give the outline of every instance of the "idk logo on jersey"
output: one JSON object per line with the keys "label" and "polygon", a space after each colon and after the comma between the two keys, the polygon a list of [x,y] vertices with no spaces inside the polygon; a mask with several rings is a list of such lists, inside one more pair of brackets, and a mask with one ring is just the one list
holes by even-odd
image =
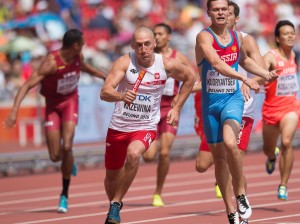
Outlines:
{"label": "idk logo on jersey", "polygon": [[155,79],[159,79],[160,78],[160,74],[159,73],[155,73],[154,76]]}

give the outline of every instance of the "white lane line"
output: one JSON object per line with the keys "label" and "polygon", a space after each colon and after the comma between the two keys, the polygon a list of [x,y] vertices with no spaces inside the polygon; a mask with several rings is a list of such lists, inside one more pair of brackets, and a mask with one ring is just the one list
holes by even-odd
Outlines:
{"label": "white lane line", "polygon": [[[14,223],[17,224],[30,224],[43,223],[60,221],[67,220],[82,218],[98,216],[107,214],[107,212],[101,212],[99,213],[93,213],[81,215],[72,216],[59,218],[50,219],[38,220],[34,221],[22,222]],[[137,221],[125,223],[122,224],[132,224],[143,223],[156,222],[160,220],[173,219],[189,217],[194,216],[200,216],[225,212],[225,210],[224,209],[212,212],[208,212],[200,213],[202,212],[192,214],[176,216],[166,217],[156,219],[152,219]],[[253,208],[266,207],[282,205],[300,203],[300,200],[295,200],[293,201],[287,201],[272,203],[262,204],[254,206],[253,207]],[[149,207],[142,207],[127,209],[122,210],[122,213],[127,212],[133,212],[145,210],[156,209],[158,208],[151,206],[147,206]],[[204,203],[213,202],[211,201],[215,201],[218,199],[207,199],[209,200],[204,200],[192,201],[192,203],[184,203],[186,205]],[[173,204],[166,207],[170,207],[181,206],[183,203],[175,203]],[[300,191],[300,188],[297,190]],[[271,192],[272,194],[275,192]]]}
{"label": "white lane line", "polygon": [[[25,199],[13,200],[9,200],[7,201],[3,200],[0,202],[0,206],[10,205],[14,204],[28,203],[44,201],[51,200],[57,200],[58,196],[57,195],[41,197],[35,197],[35,198],[29,195],[29,198]],[[210,183],[215,182],[215,180],[212,176],[212,178],[205,178],[207,179],[200,178],[190,181],[185,181],[180,178],[181,182],[171,183],[170,182],[165,184],[163,188],[173,188],[183,186],[200,185],[206,183]],[[78,193],[70,194],[70,197],[74,198],[92,196],[97,196],[101,195],[106,194],[104,190],[100,191],[91,191],[83,193]],[[155,183],[154,181],[152,185],[132,187],[129,191],[135,191],[150,190],[155,188]],[[251,185],[252,187],[250,179],[252,178],[256,178],[261,177],[265,179],[266,177],[265,171],[260,173],[252,174],[247,175],[248,184],[249,188]],[[294,169],[292,174],[296,174],[300,173],[300,169]],[[279,176],[279,173],[275,173],[272,177]],[[293,179],[292,178],[289,182],[289,183],[293,183]],[[256,184],[259,185],[260,183],[264,183],[265,182],[260,182]],[[199,173],[198,176],[199,178]],[[278,180],[276,183],[277,184]]]}
{"label": "white lane line", "polygon": [[[276,220],[289,218],[298,217],[300,216],[300,214],[290,214],[292,215],[278,216],[274,217],[270,217],[262,219],[251,220],[251,224],[253,222],[260,222],[270,220]],[[286,223],[293,224],[297,224],[297,223],[299,224],[300,222],[284,222]],[[276,223],[279,224],[281,223]]]}
{"label": "white lane line", "polygon": [[[18,191],[2,192],[0,193],[0,197],[13,196],[22,195],[26,195],[38,193],[42,193],[55,191],[60,191],[62,187],[58,186],[60,187],[40,188],[39,189],[23,190]],[[179,179],[193,177],[197,177],[200,175],[202,176],[200,177],[209,176],[213,177],[214,170],[212,169],[211,169],[206,172],[200,174],[195,171],[193,172],[184,173],[176,174],[168,174],[168,180]],[[102,187],[102,182],[98,182],[100,183],[80,184],[74,184],[72,185],[72,189],[80,189],[94,187]],[[135,183],[152,182],[156,180],[156,176],[152,176],[150,177],[140,178],[136,178],[134,181]],[[264,169],[264,166],[252,165],[250,166],[245,166],[244,169],[248,177],[247,171],[262,170]],[[300,163],[294,162],[294,164],[293,168],[300,167]]]}

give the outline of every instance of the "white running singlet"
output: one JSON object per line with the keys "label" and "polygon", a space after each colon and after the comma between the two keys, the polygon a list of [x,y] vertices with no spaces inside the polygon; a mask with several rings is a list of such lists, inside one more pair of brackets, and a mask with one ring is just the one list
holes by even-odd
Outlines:
{"label": "white running singlet", "polygon": [[[255,93],[254,91],[250,89],[250,99],[247,101],[245,101],[243,115],[243,117],[249,117],[253,119],[254,119],[255,109]],[[253,78],[253,75],[249,73],[240,66],[239,65],[238,72],[248,77],[249,78]],[[242,32],[241,32],[243,38],[249,34]],[[242,85],[242,81],[238,81],[240,82],[240,86]]]}
{"label": "white running singlet", "polygon": [[148,68],[144,68],[138,65],[136,60],[135,53],[131,51],[130,56],[130,63],[126,73],[123,79],[118,86],[118,92],[125,92],[133,87],[141,69],[145,69],[146,73],[139,87],[137,96],[134,102],[130,106],[121,101],[116,102],[114,111],[110,123],[109,128],[123,132],[130,132],[142,130],[157,130],[157,125],[160,119],[160,105],[162,93],[167,79],[168,77],[164,68],[162,57],[162,55],[155,53],[155,57],[154,64]]}

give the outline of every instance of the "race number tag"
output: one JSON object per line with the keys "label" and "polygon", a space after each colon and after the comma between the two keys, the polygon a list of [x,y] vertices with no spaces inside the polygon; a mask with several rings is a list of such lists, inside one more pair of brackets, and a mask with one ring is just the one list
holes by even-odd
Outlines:
{"label": "race number tag", "polygon": [[290,96],[295,94],[299,89],[299,87],[296,74],[290,74],[288,75],[282,75],[278,77],[277,82],[276,92],[276,96]]}
{"label": "race number tag", "polygon": [[224,94],[225,93],[234,93],[236,90],[236,80],[228,77],[226,77],[221,74],[220,74],[214,70],[208,70],[206,78],[206,89],[208,93]]}
{"label": "race number tag", "polygon": [[154,97],[151,95],[141,94],[137,95],[137,96],[135,101],[129,105],[123,102],[122,116],[127,120],[145,120],[149,121],[151,118],[151,113],[154,103]]}
{"label": "race number tag", "polygon": [[59,79],[57,83],[57,93],[59,93],[65,95],[72,92],[76,90],[78,83],[78,77],[75,72],[75,74],[70,74],[69,76],[65,75],[66,76],[62,79]]}
{"label": "race number tag", "polygon": [[175,80],[172,78],[168,78],[166,82],[165,86],[163,90],[163,95],[169,96],[173,96],[174,94]]}

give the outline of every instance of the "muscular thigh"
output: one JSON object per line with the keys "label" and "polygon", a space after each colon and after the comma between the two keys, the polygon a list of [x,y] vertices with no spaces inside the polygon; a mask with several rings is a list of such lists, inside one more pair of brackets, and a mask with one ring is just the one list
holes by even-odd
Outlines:
{"label": "muscular thigh", "polygon": [[47,100],[46,103],[46,113],[45,120],[46,118],[45,125],[46,131],[55,130],[60,130],[62,125],[62,122],[71,121],[77,124],[78,120],[78,98],[77,96],[63,101],[55,101]]}
{"label": "muscular thigh", "polygon": [[263,136],[264,148],[267,149],[274,150],[277,145],[278,138],[280,133],[280,129],[279,129],[278,125],[271,125],[264,123],[263,126]]}
{"label": "muscular thigh", "polygon": [[299,119],[297,114],[294,112],[289,112],[282,118],[280,122],[279,127],[282,137],[282,139],[285,139],[289,141],[293,138],[297,128]]}
{"label": "muscular thigh", "polygon": [[160,145],[161,143],[160,151],[163,153],[168,153],[175,139],[175,135],[174,134],[169,132],[164,132],[166,133],[162,133],[160,137]]}

